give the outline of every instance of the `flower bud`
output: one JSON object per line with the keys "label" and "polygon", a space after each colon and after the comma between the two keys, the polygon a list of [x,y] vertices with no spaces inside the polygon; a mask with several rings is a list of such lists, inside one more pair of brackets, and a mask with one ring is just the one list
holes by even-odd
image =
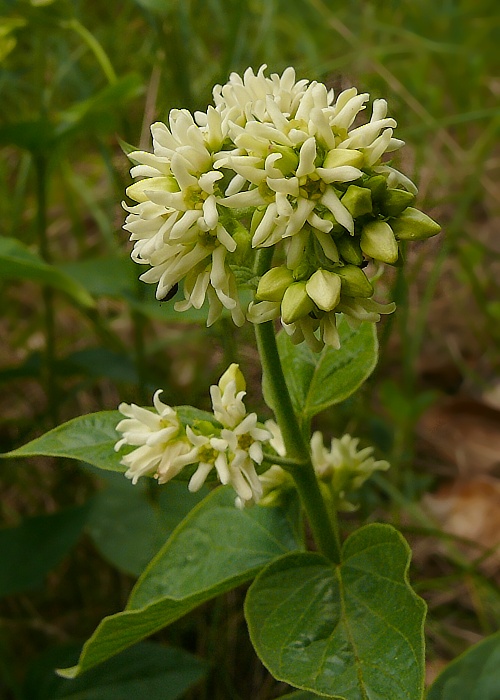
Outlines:
{"label": "flower bud", "polygon": [[282,157],[274,162],[274,166],[281,171],[284,175],[288,175],[295,171],[299,163],[299,156],[292,148],[278,144],[273,144],[270,151],[280,153]]}
{"label": "flower bud", "polygon": [[363,261],[363,256],[360,245],[359,239],[347,234],[336,240],[336,245],[341,256],[345,262],[355,265],[361,265]]}
{"label": "flower bud", "polygon": [[371,298],[374,290],[372,285],[362,270],[358,267],[354,265],[346,265],[343,267],[336,269],[336,273],[339,277],[341,281],[341,293],[351,297]]}
{"label": "flower bud", "polygon": [[238,220],[232,220],[230,233],[236,244],[236,249],[231,256],[231,263],[237,265],[242,265],[246,262],[251,251],[251,242],[252,236],[246,227],[244,227]]}
{"label": "flower bud", "polygon": [[300,281],[304,279],[308,279],[311,274],[317,267],[315,261],[312,267],[311,264],[310,255],[309,244],[305,250],[297,265],[293,269],[293,275],[294,281]]}
{"label": "flower bud", "polygon": [[331,311],[337,306],[340,300],[341,280],[339,276],[333,272],[321,269],[318,269],[309,279],[306,284],[306,290],[308,295],[314,302],[318,308],[326,312]]}
{"label": "flower bud", "polygon": [[385,222],[381,221],[372,221],[365,225],[361,234],[360,244],[363,252],[374,259],[390,264],[394,263],[398,260],[399,252],[398,245],[391,227]]}
{"label": "flower bud", "polygon": [[341,199],[342,203],[354,218],[370,213],[372,210],[372,201],[370,189],[364,187],[360,187],[355,185],[350,185]]}
{"label": "flower bud", "polygon": [[398,216],[409,206],[415,202],[415,195],[402,189],[393,189],[391,188],[386,190],[382,198],[381,208],[385,216],[394,217]]}
{"label": "flower bud", "polygon": [[232,363],[219,379],[218,385],[222,394],[223,394],[229,383],[234,380],[236,384],[236,393],[242,391],[246,391],[246,383],[243,375],[240,369],[238,364]]}
{"label": "flower bud", "polygon": [[373,201],[377,201],[382,198],[387,188],[387,178],[383,175],[376,175],[370,177],[363,183],[371,192]]}
{"label": "flower bud", "polygon": [[424,213],[409,206],[399,217],[391,221],[392,228],[397,239],[402,240],[415,240],[426,239],[440,233],[441,226]]}
{"label": "flower bud", "polygon": [[314,306],[313,302],[308,295],[306,289],[306,282],[296,282],[290,285],[285,292],[281,307],[281,314],[283,322],[288,325],[306,316],[313,310]]}
{"label": "flower bud", "polygon": [[146,178],[134,183],[127,188],[126,191],[127,196],[139,203],[147,202],[149,199],[145,192],[150,190],[172,192],[180,190],[175,180],[172,176],[160,176],[156,177]]}
{"label": "flower bud", "polygon": [[364,163],[364,155],[359,151],[351,149],[346,149],[336,148],[328,152],[323,163],[323,168],[332,168],[346,166],[351,166],[357,168],[361,168]]}
{"label": "flower bud", "polygon": [[260,301],[275,301],[279,302],[282,300],[286,290],[294,281],[293,274],[288,268],[283,266],[273,268],[266,272],[260,279],[255,297]]}

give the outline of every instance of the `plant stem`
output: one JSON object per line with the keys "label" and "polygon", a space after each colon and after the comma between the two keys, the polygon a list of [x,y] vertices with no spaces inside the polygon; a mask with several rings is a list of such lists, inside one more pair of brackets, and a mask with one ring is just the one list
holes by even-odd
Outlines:
{"label": "plant stem", "polygon": [[94,35],[75,18],[62,23],[63,27],[73,30],[77,33],[94,55],[98,62],[110,85],[113,84],[117,81],[117,76],[109,58],[103,48]]}
{"label": "plant stem", "polygon": [[[327,510],[311,460],[309,448],[299,427],[283,372],[278,351],[273,323],[269,321],[255,326],[257,345],[271,404],[273,409],[285,443],[287,457],[302,463],[296,466],[290,465],[286,467],[294,481],[309,521],[314,538],[319,549],[324,555],[336,563],[340,563],[340,545],[336,520],[336,512]],[[255,270],[258,275],[269,267],[272,257],[272,249],[262,249],[257,256]]]}

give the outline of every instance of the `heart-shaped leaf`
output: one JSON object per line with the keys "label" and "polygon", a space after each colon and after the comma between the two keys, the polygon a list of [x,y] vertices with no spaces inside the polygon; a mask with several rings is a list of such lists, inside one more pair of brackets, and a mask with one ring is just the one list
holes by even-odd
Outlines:
{"label": "heart-shaped leaf", "polygon": [[403,537],[390,525],[372,524],[355,531],[344,544],[341,565],[336,565],[318,553],[295,553],[286,555],[267,566],[258,576],[250,588],[246,599],[245,612],[253,644],[260,658],[275,677],[296,687],[328,697],[346,700],[421,700],[423,691],[424,657],[423,628],[425,604],[412,590],[406,580],[411,552]]}
{"label": "heart-shaped leaf", "polygon": [[125,611],[104,619],[84,646],[78,666],[64,671],[65,677],[74,677],[169,624],[202,603],[251,579],[263,566],[286,552],[299,549],[302,545],[297,539],[298,506],[296,500],[288,509],[259,507],[243,510],[237,509],[234,504],[235,493],[231,488],[219,488],[210,494],[199,506],[195,507],[148,566],[134,588]]}

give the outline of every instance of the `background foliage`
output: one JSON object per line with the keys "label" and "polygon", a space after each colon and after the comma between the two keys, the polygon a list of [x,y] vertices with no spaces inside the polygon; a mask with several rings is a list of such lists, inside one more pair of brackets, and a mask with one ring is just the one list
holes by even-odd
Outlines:
{"label": "background foliage", "polygon": [[[206,389],[231,361],[238,361],[249,379],[249,395],[263,418],[269,417],[258,391],[259,369],[249,327],[236,330],[224,320],[207,331],[199,321],[203,314],[175,314],[170,303],[157,304],[129,260],[120,204],[128,177],[127,143],[149,148],[149,124],[175,107],[206,108],[214,82],[224,82],[229,72],[266,63],[273,72],[294,64],[299,77],[322,80],[338,90],[354,84],[374,97],[385,96],[406,142],[400,167],[420,184],[419,206],[441,223],[446,234],[412,247],[405,268],[393,273],[386,295],[398,302],[398,311],[379,328],[381,365],[356,396],[329,409],[313,420],[328,436],[348,431],[377,446],[379,456],[391,460],[392,472],[362,489],[358,512],[343,522],[345,534],[368,518],[399,522],[414,548],[413,583],[428,603],[429,676],[470,645],[498,629],[500,618],[497,545],[499,484],[494,472],[500,446],[498,410],[499,244],[495,235],[499,214],[499,66],[500,14],[493,0],[355,2],[260,0],[143,0],[101,3],[72,0],[2,0],[0,20],[0,222],[0,285],[4,301],[0,325],[0,451],[10,451],[61,422],[92,411],[115,409],[120,400],[146,403],[155,389],[162,386],[172,403],[205,406]],[[138,645],[119,665],[75,682],[54,678],[52,668],[71,665],[81,644],[103,616],[122,609],[135,578],[197,499],[171,485],[167,488],[133,487],[119,475],[98,476],[90,466],[51,457],[3,460],[0,545],[0,696],[7,700],[67,697],[85,691],[85,698],[111,697],[103,684],[126,667],[130,673],[113,681],[124,697],[134,697],[141,674],[151,678],[150,698],[172,687],[172,697],[269,699],[284,693],[286,686],[272,680],[253,654],[242,615],[240,591],[196,610],[154,638],[154,650]],[[156,680],[145,663],[153,658],[169,677]],[[432,698],[447,697],[450,681],[443,677]],[[486,513],[486,524],[478,523],[477,513]],[[493,680],[483,686],[494,694]]]}

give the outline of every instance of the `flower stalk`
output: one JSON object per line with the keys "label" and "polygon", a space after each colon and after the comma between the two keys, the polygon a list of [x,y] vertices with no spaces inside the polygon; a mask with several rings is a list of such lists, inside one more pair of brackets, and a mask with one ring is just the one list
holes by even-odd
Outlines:
{"label": "flower stalk", "polygon": [[279,357],[274,330],[273,322],[269,321],[255,326],[257,345],[275,416],[282,434],[288,456],[293,460],[297,460],[297,464],[293,466],[290,462],[284,467],[293,478],[317,545],[320,551],[335,563],[340,563],[340,546],[336,513],[328,510],[322,496],[311,460],[309,449],[304,439],[295,415]]}
{"label": "flower stalk", "polygon": [[[340,545],[336,513],[328,510],[322,496],[312,463],[308,445],[305,440],[297,420],[283,372],[277,346],[273,321],[254,325],[258,350],[273,409],[285,444],[287,457],[295,462],[283,466],[293,478],[311,527],[316,544],[322,553],[336,563],[340,563]],[[262,275],[271,266],[273,248],[265,248],[258,251],[255,264],[255,274]]]}

